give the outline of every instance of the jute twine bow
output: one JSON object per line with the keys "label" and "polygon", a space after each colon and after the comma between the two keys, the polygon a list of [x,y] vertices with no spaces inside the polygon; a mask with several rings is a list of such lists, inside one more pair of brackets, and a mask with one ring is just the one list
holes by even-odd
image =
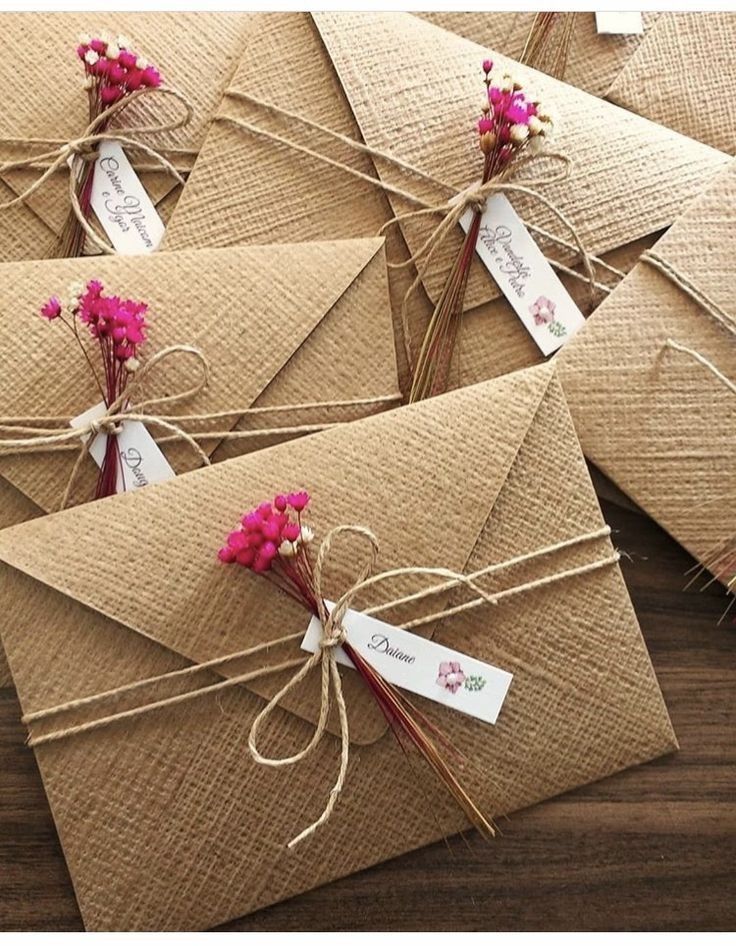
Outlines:
{"label": "jute twine bow", "polygon": [[[145,154],[180,184],[184,185],[184,179],[172,162],[161,153],[139,140],[140,136],[176,130],[189,124],[193,115],[193,105],[185,95],[176,89],[164,86],[142,88],[112,104],[93,119],[79,137],[62,143],[54,149],[26,158],[0,164],[0,175],[16,170],[46,168],[22,193],[0,205],[0,212],[24,203],[44,186],[49,179],[69,164],[69,196],[71,207],[80,225],[88,238],[102,254],[115,255],[115,249],[98,234],[85,217],[76,192],[78,174],[76,168],[79,161],[88,162],[97,160],[96,146],[102,141],[113,141]],[[183,106],[184,114],[170,121],[130,127],[120,131],[114,129],[102,131],[98,130],[143,95],[155,95],[173,98]],[[34,145],[39,139],[11,139],[14,143]]]}
{"label": "jute twine bow", "polygon": [[[338,712],[340,732],[340,758],[338,774],[321,815],[287,845],[292,848],[310,836],[331,817],[345,784],[350,754],[349,730],[346,704],[335,651],[347,639],[343,620],[354,599],[367,589],[403,576],[429,577],[440,580],[426,588],[365,609],[363,613],[371,615],[463,587],[471,591],[474,598],[403,623],[404,629],[413,629],[488,604],[494,606],[509,598],[608,567],[618,562],[620,555],[615,551],[587,563],[562,570],[495,592],[486,591],[477,582],[481,578],[579,546],[609,537],[611,529],[607,526],[522,554],[503,562],[488,565],[468,575],[447,568],[407,566],[372,574],[379,551],[378,539],[368,527],[355,525],[334,527],[321,542],[315,562],[314,575],[322,633],[318,650],[307,657],[290,659],[223,679],[217,682],[83,722],[28,737],[28,745],[37,746],[72,737],[155,711],[287,670],[295,669],[294,675],[269,701],[253,720],[248,737],[249,750],[257,763],[270,767],[291,766],[303,760],[315,750],[325,734],[333,695]],[[281,706],[282,702],[316,667],[320,668],[321,680],[319,713],[314,732],[304,747],[289,757],[266,756],[257,746],[263,723]],[[217,658],[27,714],[22,719],[26,725],[80,709],[148,687],[192,676],[205,670],[213,670],[280,645],[299,641],[304,632],[300,631]],[[340,536],[354,536],[367,544],[367,559],[354,583],[339,597],[330,612],[322,599],[323,573],[334,543]]]}
{"label": "jute twine bow", "polygon": [[[79,426],[69,427],[70,417],[0,417],[0,457],[28,453],[48,453],[75,449],[78,453],[65,487],[59,509],[66,508],[83,462],[97,434],[118,435],[125,422],[135,421],[163,429],[170,436],[157,438],[159,443],[179,440],[188,445],[202,466],[212,465],[209,456],[198,444],[203,440],[231,440],[278,435],[284,436],[311,433],[337,426],[337,422],[263,428],[252,430],[222,430],[188,431],[181,425],[187,423],[205,423],[233,418],[317,409],[381,406],[402,400],[400,393],[375,397],[262,407],[245,407],[208,413],[171,415],[159,413],[156,409],[194,398],[209,386],[210,372],[208,360],[201,350],[190,345],[176,344],[159,350],[133,374],[124,393],[109,405],[101,416]],[[193,358],[198,377],[191,386],[177,393],[134,401],[133,396],[157,365],[181,355]],[[3,439],[3,434],[23,435]]]}
{"label": "jute twine bow", "polygon": [[406,292],[402,306],[405,345],[409,365],[413,366],[414,361],[406,328],[408,302],[426,273],[426,267],[438,249],[448,238],[467,209],[483,210],[488,197],[495,193],[517,193],[528,197],[544,205],[564,227],[571,237],[571,241],[524,221],[527,228],[579,257],[584,269],[582,274],[552,258],[548,258],[550,265],[572,277],[588,283],[590,289],[608,293],[612,288],[596,280],[593,265],[598,266],[620,280],[625,274],[587,251],[575,226],[556,205],[533,188],[563,180],[568,176],[571,160],[566,156],[555,153],[542,154],[518,163],[517,169],[531,160],[549,159],[564,164],[562,175],[512,182],[498,177],[484,185],[474,184],[461,190],[447,182],[382,149],[365,144],[302,115],[246,92],[229,88],[225,94],[230,98],[247,102],[277,116],[300,124],[371,158],[385,161],[406,174],[430,184],[448,194],[448,198],[440,203],[432,202],[307,146],[241,118],[218,114],[216,120],[293,150],[351,175],[387,193],[403,199],[419,209],[395,216],[380,229],[380,235],[394,225],[422,215],[441,215],[443,219],[421,247],[407,260],[397,263],[389,263],[389,268],[402,268],[422,262],[423,269]]}
{"label": "jute twine bow", "polygon": [[[655,251],[651,249],[644,252],[640,259],[654,268],[690,298],[723,329],[736,339],[736,320],[726,311],[668,261]],[[696,350],[668,337],[664,343],[667,348],[687,355],[704,367],[733,393],[736,394],[736,384],[721,371],[713,362]]]}

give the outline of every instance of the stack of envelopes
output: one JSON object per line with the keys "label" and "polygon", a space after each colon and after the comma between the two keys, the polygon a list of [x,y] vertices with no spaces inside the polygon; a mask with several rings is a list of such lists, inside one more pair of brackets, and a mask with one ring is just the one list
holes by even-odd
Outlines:
{"label": "stack of envelopes", "polygon": [[[358,524],[376,536],[376,571],[399,569],[389,588],[366,588],[350,607],[360,612],[398,600],[380,618],[397,628],[441,611],[415,633],[514,675],[495,725],[456,711],[444,700],[411,698],[464,759],[463,776],[478,806],[493,819],[675,750],[677,742],[588,472],[584,453],[708,568],[719,549],[719,580],[736,579],[736,324],[730,288],[736,176],[723,139],[668,108],[670,34],[687,37],[688,56],[712,41],[674,14],[645,14],[646,34],[612,46],[593,64],[587,13],[572,41],[568,78],[588,92],[525,67],[472,41],[499,31],[501,53],[513,53],[529,21],[506,14],[435,14],[442,26],[407,14],[152,14],[106,14],[107,24],[143,48],[193,104],[192,123],[153,142],[188,179],[180,194],[169,176],[145,167],[139,177],[169,225],[161,248],[148,255],[44,259],[69,210],[68,179],[61,173],[0,217],[0,636],[87,930],[205,929],[470,827],[437,780],[418,775],[355,669],[340,667],[348,734],[332,701],[323,739],[294,768],[266,767],[248,750],[252,722],[278,696],[264,738],[277,755],[294,755],[322,729],[319,671],[285,694],[287,670],[240,681],[252,670],[305,656],[297,639],[268,644],[306,630],[311,613],[264,577],[218,561],[217,550],[242,513],[281,492],[309,490],[308,523],[318,544],[335,527]],[[565,176],[541,156],[538,189],[545,199],[510,194],[515,209],[590,320],[547,364],[488,271],[476,262],[470,270],[459,342],[446,394],[403,407],[417,353],[463,236],[459,227],[419,273],[410,262],[437,225],[431,216],[400,216],[470,187],[482,169],[473,126],[482,85],[481,63],[488,55],[555,108],[554,151],[568,160]],[[172,398],[194,385],[196,393],[166,414],[199,444],[149,425],[175,475],[170,480],[93,502],[97,469],[83,442],[61,450],[3,448],[15,425],[77,417],[99,400],[93,377],[62,327],[37,317],[41,302],[91,280],[149,305],[151,329],[142,360],[175,345],[191,350],[160,362],[145,383],[146,398]],[[74,140],[87,120],[74,46],[86,14],[3,14],[0,83],[8,94],[0,118],[0,166],[39,142]],[[332,550],[324,575],[324,599],[336,600],[356,581],[364,553],[348,541]],[[469,608],[467,586],[457,581],[429,604],[420,567],[476,576],[482,603]],[[323,811],[343,746],[349,754],[344,788],[328,820],[293,850],[287,842]],[[0,204],[27,190],[40,170],[0,168]],[[657,108],[640,96],[652,57],[659,67]],[[597,287],[589,294],[576,241],[594,258]],[[53,99],[37,60],[59,61]],[[214,689],[177,702],[200,664],[196,684]],[[23,57],[29,34],[43,55]],[[218,660],[263,645],[254,655]]]}

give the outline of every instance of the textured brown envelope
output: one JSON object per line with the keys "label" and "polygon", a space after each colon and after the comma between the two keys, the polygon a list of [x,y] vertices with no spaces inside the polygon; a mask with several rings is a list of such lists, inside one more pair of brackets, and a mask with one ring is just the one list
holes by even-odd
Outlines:
{"label": "textured brown envelope", "polygon": [[[303,126],[236,97],[243,92],[294,111],[337,131],[389,152],[459,189],[479,178],[481,165],[474,126],[483,89],[481,63],[488,50],[408,14],[325,13],[254,17],[244,56],[169,226],[165,245],[170,248],[291,238],[296,230],[302,239],[374,234],[394,213],[416,208],[335,167],[232,125],[225,118],[248,121],[413,193],[435,204],[450,194],[404,174],[384,160],[372,159]],[[689,198],[726,159],[724,155],[532,70],[514,66],[515,73],[560,115],[554,148],[573,159],[569,179],[540,189],[572,221],[589,252],[601,255],[669,226]],[[473,360],[482,353],[485,369],[479,374],[460,363],[455,381],[459,385],[539,361],[537,348],[505,300],[486,307],[499,296],[497,288],[480,263],[473,267],[467,294],[467,347]],[[437,257],[424,283],[430,297],[436,299],[461,240],[460,228]],[[570,241],[547,209],[529,201],[514,201],[526,219]],[[425,217],[401,224],[402,233],[412,251],[417,249],[440,218]],[[426,298],[416,298],[409,330],[415,355],[431,308]],[[273,63],[286,60],[299,63],[299,98]],[[392,278],[392,297],[396,320],[406,285]],[[387,251],[393,261],[403,256],[396,232]],[[543,161],[530,177],[556,170]]]}
{"label": "textured brown envelope", "polygon": [[[606,35],[597,33],[594,13],[577,12],[564,80],[595,95],[602,96],[643,116],[731,154],[735,151],[736,127],[733,104],[736,87],[736,69],[733,52],[736,41],[736,15],[731,12],[648,12],[642,14],[644,31],[639,35]],[[520,58],[535,15],[530,12],[445,12],[420,15],[438,25],[496,49],[513,58]]]}
{"label": "textured brown envelope", "polygon": [[[63,326],[40,319],[39,306],[51,293],[65,297],[69,284],[100,277],[108,291],[147,301],[150,307],[150,339],[141,352],[141,360],[174,343],[199,347],[211,366],[209,387],[193,399],[160,409],[167,414],[200,414],[241,408],[317,404],[313,408],[239,419],[236,415],[198,429],[275,428],[340,422],[393,406],[389,398],[398,393],[383,241],[376,238],[328,243],[241,247],[132,257],[115,257],[9,263],[0,267],[0,416],[76,416],[101,400],[79,348]],[[0,458],[0,477],[47,511],[58,507],[77,452],[26,454]],[[176,356],[155,368],[146,384],[145,397],[182,391],[196,383],[200,375],[191,356]],[[265,446],[276,438],[252,437],[218,446],[218,440],[204,441],[202,447],[216,459]],[[196,467],[200,462],[191,449],[177,442],[162,447],[178,473]],[[93,496],[96,468],[89,458],[72,497],[76,503]],[[385,403],[329,408],[324,403],[384,397]]]}
{"label": "textured brown envelope", "polygon": [[[38,519],[0,533],[5,602],[2,634],[24,713],[219,655],[307,626],[307,612],[261,577],[216,562],[216,549],[243,509],[282,488],[302,485],[312,492],[310,520],[320,536],[340,522],[368,524],[380,542],[379,568],[419,564],[470,570],[601,528],[602,519],[560,387],[549,366],[532,369],[243,457],[140,491]],[[251,761],[246,744],[249,727],[264,700],[246,687],[237,688],[37,749],[38,761],[86,925],[90,929],[183,929],[208,927],[438,839],[465,826],[433,779],[409,766],[353,672],[343,671],[352,750],[346,787],[331,820],[307,842],[288,851],[284,844],[320,812],[335,775],[339,741],[328,733],[316,752],[293,770],[264,769]],[[672,750],[677,744],[618,566],[609,566],[434,624],[434,638],[514,672],[514,681],[495,728],[423,701],[422,708],[472,762],[466,776],[485,810],[507,813]],[[289,707],[277,711],[268,736],[269,748],[283,755],[308,741],[317,711],[316,680]],[[506,587],[611,555],[610,541],[603,538],[509,572],[492,588]],[[332,555],[325,592],[334,596],[354,580],[361,549],[343,546]],[[86,566],[103,558],[115,572],[109,581]],[[416,612],[417,602],[384,616],[398,624]],[[392,597],[418,587],[413,578],[385,592]],[[259,691],[271,693],[284,681],[271,679]]]}
{"label": "textured brown envelope", "polygon": [[603,471],[702,562],[717,546],[736,535],[736,395],[706,368],[688,355],[664,346],[668,338],[690,348],[711,361],[729,379],[736,381],[736,309],[733,292],[736,245],[736,163],[732,163],[689,208],[654,248],[656,254],[723,310],[734,327],[730,333],[667,277],[646,262],[640,262],[563,352],[557,362],[584,451]]}
{"label": "textured brown envelope", "polygon": [[[0,110],[0,164],[50,149],[50,144],[30,150],[20,142],[32,138],[65,142],[81,135],[88,122],[84,74],[76,54],[78,34],[106,31],[126,36],[137,49],[160,68],[166,84],[178,88],[193,104],[193,119],[184,129],[154,136],[147,143],[156,148],[171,147],[183,150],[172,157],[174,165],[183,172],[190,168],[234,68],[245,46],[247,14],[166,12],[144,13],[44,13],[7,13],[0,15],[0,86],[3,106]],[[65,174],[58,174],[22,206],[0,212],[0,261],[44,257],[60,230],[69,209],[68,184]],[[169,100],[155,96],[126,110],[126,124],[151,124],[177,117],[182,111]],[[29,186],[41,171],[15,170],[0,177],[0,204],[5,202]],[[142,174],[152,199],[159,200],[175,186],[173,178],[160,170]]]}

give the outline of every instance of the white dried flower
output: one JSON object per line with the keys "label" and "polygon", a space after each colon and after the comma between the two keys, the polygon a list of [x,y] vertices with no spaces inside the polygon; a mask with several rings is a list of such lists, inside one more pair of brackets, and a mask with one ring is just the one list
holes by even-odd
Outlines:
{"label": "white dried flower", "polygon": [[531,136],[535,136],[541,133],[543,128],[543,125],[539,118],[535,115],[529,117],[528,125],[528,129]]}
{"label": "white dried flower", "polygon": [[91,76],[87,76],[83,83],[83,88],[86,90],[92,89],[95,83],[94,80]]}
{"label": "white dried flower", "polygon": [[512,91],[514,86],[513,78],[507,74],[505,74],[501,83],[501,91],[507,93]]}
{"label": "white dried flower", "polygon": [[278,549],[279,555],[286,558],[295,557],[297,550],[296,545],[286,540],[283,540]]}
{"label": "white dried flower", "polygon": [[68,290],[70,298],[75,302],[83,295],[85,291],[85,287],[83,283],[79,282],[74,282],[69,285]]}
{"label": "white dried flower", "polygon": [[130,41],[123,35],[117,35],[117,46],[122,49],[129,49],[131,45]]}
{"label": "white dried flower", "polygon": [[78,37],[78,41],[80,45],[87,46],[91,43],[91,36],[86,33],[80,33]]}
{"label": "white dried flower", "polygon": [[117,60],[120,54],[120,50],[116,43],[110,43],[107,48],[106,53],[106,58],[112,61]]}
{"label": "white dried flower", "polygon": [[136,60],[136,68],[143,70],[147,68],[149,64],[147,60],[144,57],[140,56]]}
{"label": "white dried flower", "polygon": [[127,372],[132,374],[136,372],[140,367],[140,363],[138,359],[134,357],[130,357],[124,362],[124,366]]}
{"label": "white dried flower", "polygon": [[513,124],[509,130],[509,136],[511,141],[516,144],[522,144],[529,138],[529,128],[524,124]]}
{"label": "white dried flower", "polygon": [[306,525],[302,525],[301,530],[301,534],[300,538],[303,543],[308,544],[313,541],[314,537],[314,532],[310,527]]}
{"label": "white dried flower", "polygon": [[94,50],[90,49],[85,53],[84,59],[87,64],[92,65],[96,64],[99,60],[99,56]]}

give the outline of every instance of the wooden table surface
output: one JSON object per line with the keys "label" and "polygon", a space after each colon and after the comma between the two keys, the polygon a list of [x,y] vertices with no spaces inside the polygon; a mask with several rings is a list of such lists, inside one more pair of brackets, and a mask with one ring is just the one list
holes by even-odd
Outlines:
{"label": "wooden table surface", "polygon": [[[622,566],[681,745],[680,752],[521,812],[500,825],[504,835],[489,844],[472,835],[437,844],[228,924],[228,930],[674,930],[734,930],[736,919],[736,624],[717,624],[726,603],[722,589],[682,590],[691,559],[650,520],[623,504],[602,501],[618,547],[630,554]],[[77,930],[83,928],[32,752],[26,748],[13,689],[0,689],[0,930]]]}

